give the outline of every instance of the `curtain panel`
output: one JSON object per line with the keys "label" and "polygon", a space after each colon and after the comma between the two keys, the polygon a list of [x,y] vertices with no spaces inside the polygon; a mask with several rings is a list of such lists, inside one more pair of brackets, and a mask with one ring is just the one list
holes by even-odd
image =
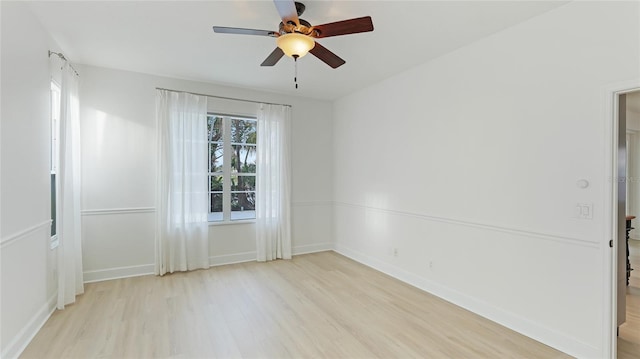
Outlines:
{"label": "curtain panel", "polygon": [[290,133],[291,110],[289,106],[262,104],[258,113],[257,144],[256,197],[256,227],[257,261],[268,261],[276,259],[291,259],[291,211],[290,207],[291,195]]}
{"label": "curtain panel", "polygon": [[207,120],[207,97],[164,90],[157,90],[156,105],[158,136],[158,178],[156,199],[157,203],[156,234],[156,254],[155,273],[163,276],[166,272],[184,271],[209,267],[208,208],[208,190],[207,186],[208,164]]}
{"label": "curtain panel", "polygon": [[84,292],[83,280],[81,224],[81,202],[80,191],[81,187],[79,102],[78,91],[78,78],[68,62],[63,65],[61,76],[59,154],[59,195],[58,234],[59,244],[57,249],[58,259],[58,288],[57,309],[64,309],[65,305],[74,303],[76,296]]}

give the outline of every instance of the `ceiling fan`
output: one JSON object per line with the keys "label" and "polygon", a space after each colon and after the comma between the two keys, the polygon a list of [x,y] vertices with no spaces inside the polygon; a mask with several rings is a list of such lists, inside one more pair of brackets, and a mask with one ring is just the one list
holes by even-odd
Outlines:
{"label": "ceiling fan", "polygon": [[285,54],[295,60],[305,55],[309,52],[334,69],[346,63],[343,59],[318,43],[315,39],[365,32],[373,31],[373,24],[370,16],[362,17],[314,26],[304,19],[299,18],[306,8],[304,4],[290,0],[274,0],[275,6],[282,20],[277,31],[262,30],[213,26],[214,32],[221,33],[266,36],[276,38],[277,47],[261,64],[261,66],[274,66]]}

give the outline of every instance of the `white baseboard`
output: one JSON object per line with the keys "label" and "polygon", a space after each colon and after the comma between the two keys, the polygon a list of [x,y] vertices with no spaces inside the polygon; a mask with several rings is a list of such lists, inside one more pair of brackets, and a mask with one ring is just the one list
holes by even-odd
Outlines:
{"label": "white baseboard", "polygon": [[255,261],[257,256],[255,250],[250,252],[246,252],[234,254],[215,256],[209,257],[210,267],[246,262]]}
{"label": "white baseboard", "polygon": [[294,255],[298,255],[318,252],[329,251],[334,249],[334,247],[333,243],[322,243],[320,244],[316,244],[300,246],[297,246],[292,249],[292,254]]}
{"label": "white baseboard", "polygon": [[397,279],[443,299],[447,301],[506,327],[575,357],[595,358],[601,356],[601,349],[549,328],[544,327],[527,319],[464,294],[390,264],[348,248],[342,245],[336,244],[334,251]]}
{"label": "white baseboard", "polygon": [[56,309],[57,297],[57,293],[54,293],[35,314],[32,318],[14,338],[2,351],[0,358],[9,359],[18,358],[24,350],[37,334]]}
{"label": "white baseboard", "polygon": [[[246,252],[234,254],[215,256],[210,256],[210,267],[247,262],[256,261],[256,254],[255,250],[250,252]],[[319,252],[333,250],[333,243],[324,243],[320,244],[317,244],[292,247],[292,255],[298,255]]]}
{"label": "white baseboard", "polygon": [[142,265],[122,267],[111,268],[99,270],[87,271],[83,272],[84,279],[84,283],[96,282],[114,279],[133,277],[154,274],[155,268],[155,264],[145,264],[147,265]]}
{"label": "white baseboard", "polygon": [[[86,271],[83,273],[84,277],[84,283],[89,283],[115,279],[133,277],[154,274],[155,268],[154,264],[111,268],[98,270]],[[247,252],[209,257],[210,267],[239,263],[254,261],[256,260],[256,251]],[[292,254],[297,255],[332,250],[334,246],[330,243],[317,244],[293,247]]]}

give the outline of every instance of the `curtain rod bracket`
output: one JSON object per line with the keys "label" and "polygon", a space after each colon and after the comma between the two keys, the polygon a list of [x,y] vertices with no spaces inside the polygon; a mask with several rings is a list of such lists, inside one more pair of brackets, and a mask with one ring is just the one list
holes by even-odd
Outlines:
{"label": "curtain rod bracket", "polygon": [[50,59],[51,55],[56,55],[62,60],[69,64],[69,66],[77,76],[81,76],[79,74],[74,67],[70,64],[68,60],[64,55],[64,54],[48,50],[48,56]]}

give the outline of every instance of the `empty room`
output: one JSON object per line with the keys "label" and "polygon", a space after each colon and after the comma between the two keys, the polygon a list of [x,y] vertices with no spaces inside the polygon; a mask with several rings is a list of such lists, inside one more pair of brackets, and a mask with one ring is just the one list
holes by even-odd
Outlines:
{"label": "empty room", "polygon": [[4,1],[0,1],[0,357],[10,358],[640,358],[640,233],[640,74],[640,1],[340,1],[336,0],[114,1]]}

